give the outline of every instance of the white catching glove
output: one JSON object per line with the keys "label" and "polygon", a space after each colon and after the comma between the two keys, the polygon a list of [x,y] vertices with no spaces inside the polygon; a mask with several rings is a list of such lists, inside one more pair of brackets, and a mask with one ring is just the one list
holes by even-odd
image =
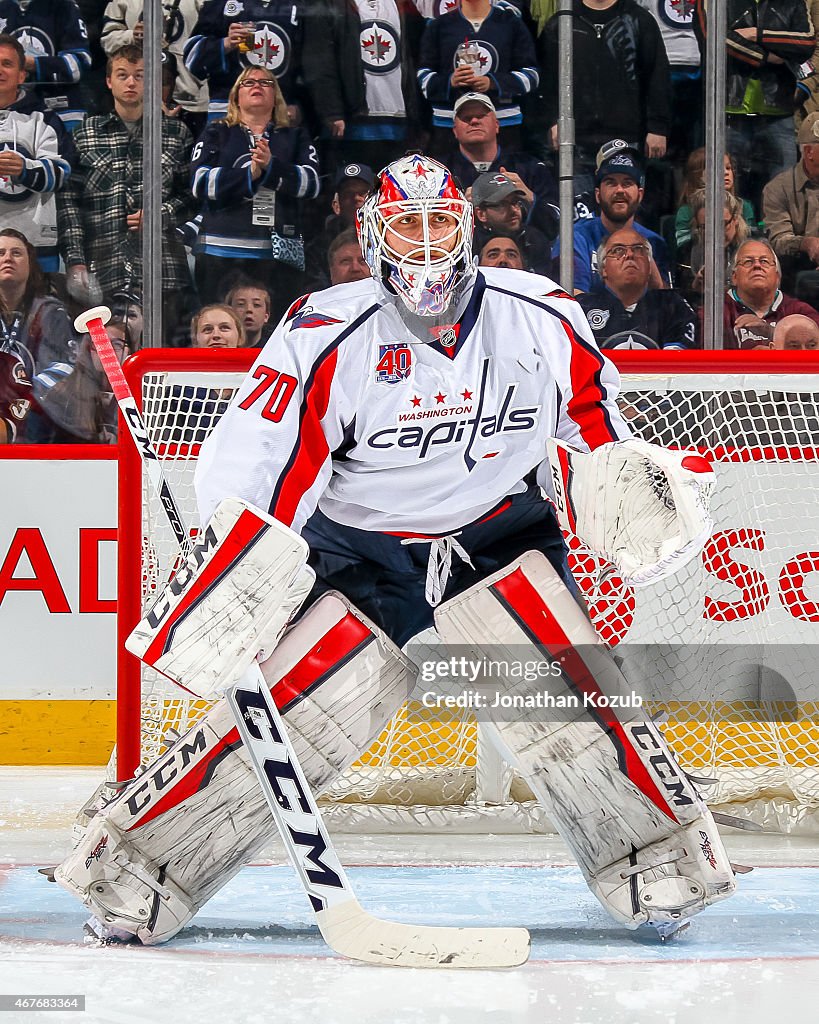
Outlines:
{"label": "white catching glove", "polygon": [[554,438],[547,443],[558,520],[561,527],[575,533],[590,549],[614,563],[624,580],[634,586],[647,585],[670,575],[699,554],[714,528],[709,506],[715,477],[710,463],[697,453],[671,450],[636,439],[602,445],[591,453],[583,453]]}

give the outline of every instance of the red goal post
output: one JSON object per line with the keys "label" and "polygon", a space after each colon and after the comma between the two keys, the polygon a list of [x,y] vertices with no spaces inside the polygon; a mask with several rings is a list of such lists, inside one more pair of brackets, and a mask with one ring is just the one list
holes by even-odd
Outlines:
{"label": "red goal post", "polygon": [[[819,818],[819,687],[812,680],[812,655],[819,647],[819,352],[620,352],[612,353],[623,377],[621,408],[637,433],[655,443],[697,449],[716,463],[715,532],[700,560],[670,580],[633,592],[574,538],[569,538],[572,568],[588,601],[597,630],[609,643],[682,644],[689,660],[682,669],[694,682],[720,661],[728,675],[739,673],[739,660],[761,665],[783,646],[797,657],[793,708],[771,682],[779,668],[775,658],[770,673],[741,700],[725,702],[692,686],[691,698],[653,709],[665,715],[662,728],[687,770],[719,780],[707,798],[789,831],[814,828]],[[434,823],[439,809],[491,808],[493,822],[514,805],[515,828],[539,828],[537,814],[524,811],[532,796],[483,749],[479,731],[466,712],[448,718],[406,709],[330,795],[356,819],[405,817]],[[173,542],[143,478],[142,464],[125,433],[121,431],[119,475],[118,719],[118,775],[125,778],[162,749],[167,729],[182,730],[200,713],[142,668],[121,643],[176,562]],[[257,354],[256,350],[142,350],[126,362],[125,371],[191,530],[197,524],[191,477],[199,447]]]}

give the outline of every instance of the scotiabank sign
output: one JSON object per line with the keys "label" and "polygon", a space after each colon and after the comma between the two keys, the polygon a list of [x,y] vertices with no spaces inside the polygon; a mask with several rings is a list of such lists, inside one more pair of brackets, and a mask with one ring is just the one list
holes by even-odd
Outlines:
{"label": "scotiabank sign", "polygon": [[115,614],[116,610],[116,450],[79,447],[24,449],[6,445],[0,452],[0,648],[2,652],[2,699],[101,699],[115,696],[116,662]]}

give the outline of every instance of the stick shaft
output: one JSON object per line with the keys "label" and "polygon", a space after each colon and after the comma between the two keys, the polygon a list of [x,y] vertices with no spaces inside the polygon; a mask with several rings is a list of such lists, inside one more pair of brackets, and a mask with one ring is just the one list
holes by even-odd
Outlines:
{"label": "stick shaft", "polygon": [[193,545],[180,511],[166,478],[158,455],[152,443],[143,419],[125,376],[116,353],[101,319],[88,322],[88,330],[104,371],[108,378],[124,421],[145,465],[150,481],[162,505],[184,557],[189,555]]}

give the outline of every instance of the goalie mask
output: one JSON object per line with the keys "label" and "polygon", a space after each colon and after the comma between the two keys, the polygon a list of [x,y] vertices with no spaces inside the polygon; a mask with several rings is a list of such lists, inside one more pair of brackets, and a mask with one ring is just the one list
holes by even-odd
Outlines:
{"label": "goalie mask", "polygon": [[358,231],[361,250],[373,276],[399,297],[410,312],[421,317],[435,317],[445,313],[462,293],[473,277],[472,235],[473,217],[471,205],[457,188],[448,169],[429,157],[413,154],[390,163],[379,175],[377,190],[369,196],[358,213]]}

